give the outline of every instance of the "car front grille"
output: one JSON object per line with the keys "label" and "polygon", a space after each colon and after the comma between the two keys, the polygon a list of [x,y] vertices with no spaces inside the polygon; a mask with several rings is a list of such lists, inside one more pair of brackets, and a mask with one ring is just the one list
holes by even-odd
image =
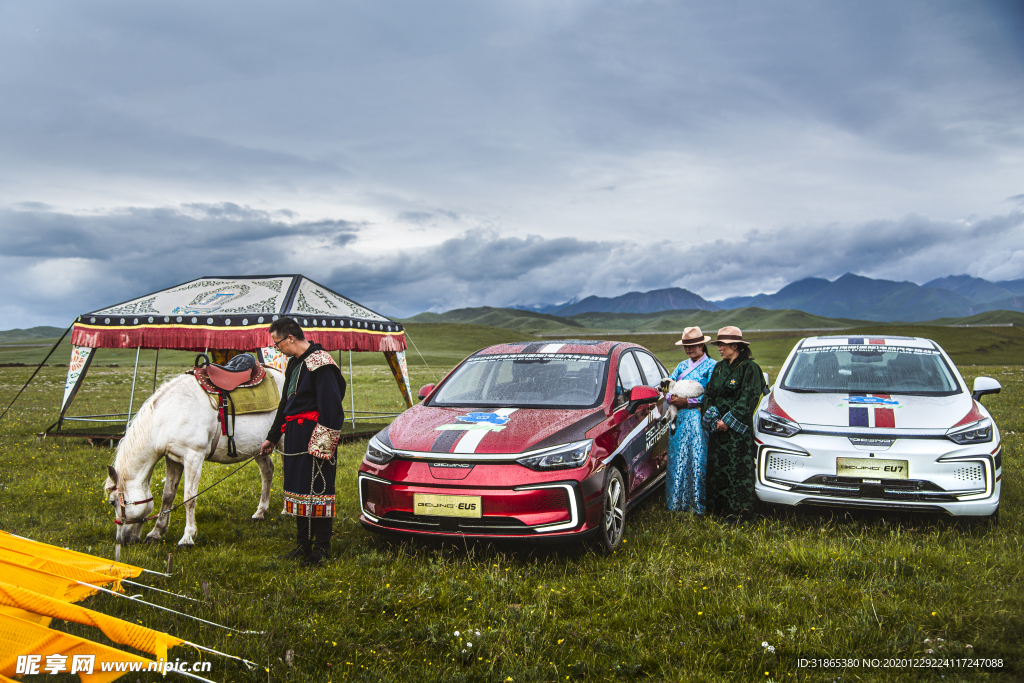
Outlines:
{"label": "car front grille", "polygon": [[790,484],[793,492],[800,493],[821,494],[838,497],[851,498],[864,498],[903,501],[940,502],[953,502],[957,500],[955,496],[929,481],[923,480],[879,480],[870,483],[858,478],[819,475],[808,479],[798,484]]}

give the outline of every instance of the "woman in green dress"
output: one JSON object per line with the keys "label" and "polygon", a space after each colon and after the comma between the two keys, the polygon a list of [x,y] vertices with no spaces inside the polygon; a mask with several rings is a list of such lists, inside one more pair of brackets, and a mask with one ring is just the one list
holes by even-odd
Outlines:
{"label": "woman in green dress", "polygon": [[737,519],[755,519],[755,447],[753,433],[753,417],[763,394],[764,380],[760,367],[753,361],[748,342],[744,341],[740,328],[728,326],[720,329],[716,342],[724,362],[717,363],[705,390],[701,407],[702,425],[708,435],[707,487],[706,493],[709,512]]}

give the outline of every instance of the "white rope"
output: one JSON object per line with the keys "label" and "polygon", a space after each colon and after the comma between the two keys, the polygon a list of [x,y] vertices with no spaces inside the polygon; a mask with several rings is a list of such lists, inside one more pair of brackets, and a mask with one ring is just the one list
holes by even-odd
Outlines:
{"label": "white rope", "polygon": [[224,653],[187,641],[183,641],[183,643],[196,649],[218,655],[224,657],[242,662],[245,666],[251,670],[255,669],[258,666],[255,662],[251,662],[242,658]]}
{"label": "white rope", "polygon": [[408,333],[408,328],[406,327],[404,331],[407,339],[413,344],[414,348],[426,367],[429,372],[436,383],[438,381],[436,375],[427,363],[415,342]]}
{"label": "white rope", "polygon": [[80,581],[76,581],[78,584],[119,597],[175,614],[182,616],[213,626],[241,634],[250,634],[261,635],[265,632],[253,631],[242,631],[206,620],[158,605],[144,601],[138,598],[121,594],[102,587]]}
{"label": "white rope", "polygon": [[122,579],[121,582],[134,586],[151,590],[172,596],[188,600],[194,602],[201,602],[197,600],[184,595],[167,591],[151,586],[134,582],[126,579]]}

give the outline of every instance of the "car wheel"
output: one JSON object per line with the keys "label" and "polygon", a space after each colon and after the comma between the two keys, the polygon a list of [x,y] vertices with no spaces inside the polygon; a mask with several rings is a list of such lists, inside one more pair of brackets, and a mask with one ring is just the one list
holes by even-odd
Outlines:
{"label": "car wheel", "polygon": [[602,497],[602,512],[598,537],[599,545],[604,552],[609,553],[614,552],[621,544],[624,536],[626,521],[626,494],[622,474],[618,468],[612,467],[608,472]]}

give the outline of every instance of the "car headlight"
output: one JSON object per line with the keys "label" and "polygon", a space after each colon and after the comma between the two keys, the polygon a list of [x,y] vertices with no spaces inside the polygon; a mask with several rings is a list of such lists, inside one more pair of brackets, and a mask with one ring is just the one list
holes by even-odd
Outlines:
{"label": "car headlight", "polygon": [[801,431],[801,426],[795,422],[774,414],[764,411],[758,411],[758,429],[761,433],[788,438],[793,436]]}
{"label": "car headlight", "polygon": [[581,466],[588,460],[592,446],[592,440],[587,440],[570,444],[536,455],[525,456],[516,460],[519,464],[536,471],[576,468]]}
{"label": "car headlight", "polygon": [[394,452],[389,448],[385,446],[374,436],[368,444],[365,456],[366,460],[374,464],[383,465],[391,461],[395,456]]}
{"label": "car headlight", "polygon": [[993,439],[993,427],[991,419],[985,418],[947,432],[946,436],[956,443],[962,445],[989,442]]}

